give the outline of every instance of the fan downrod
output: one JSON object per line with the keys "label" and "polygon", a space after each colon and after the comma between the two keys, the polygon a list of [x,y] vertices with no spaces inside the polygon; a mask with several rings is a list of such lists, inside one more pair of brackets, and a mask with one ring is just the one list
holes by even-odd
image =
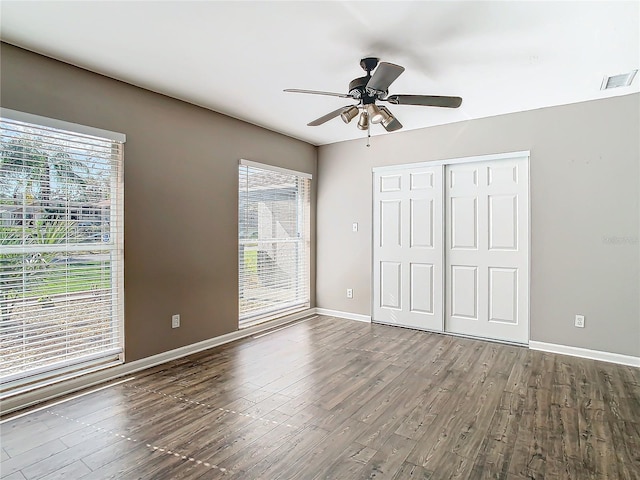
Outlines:
{"label": "fan downrod", "polygon": [[379,60],[379,58],[371,57],[367,57],[360,60],[360,65],[367,73],[367,75],[369,75],[371,71],[375,69],[378,64]]}

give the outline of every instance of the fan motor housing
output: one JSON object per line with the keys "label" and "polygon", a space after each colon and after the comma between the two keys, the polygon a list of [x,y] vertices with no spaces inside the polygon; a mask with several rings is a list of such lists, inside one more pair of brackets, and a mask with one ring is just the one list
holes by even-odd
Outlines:
{"label": "fan motor housing", "polygon": [[378,97],[382,98],[382,95],[370,95],[368,91],[367,93],[366,86],[372,76],[368,75],[366,76],[360,77],[353,80],[349,83],[349,87],[348,92],[353,98],[361,100],[363,104],[367,104],[374,103]]}
{"label": "fan motor housing", "polygon": [[365,77],[360,77],[353,80],[349,83],[349,87],[348,91],[350,95],[351,95],[355,98],[362,98],[365,94],[365,87],[368,82],[370,78],[369,76],[363,76]]}

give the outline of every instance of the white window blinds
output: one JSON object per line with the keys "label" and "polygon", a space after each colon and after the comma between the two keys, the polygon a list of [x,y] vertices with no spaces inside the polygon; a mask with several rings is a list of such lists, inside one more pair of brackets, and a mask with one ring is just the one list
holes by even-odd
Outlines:
{"label": "white window blinds", "polygon": [[10,115],[3,109],[0,125],[0,307],[0,399],[53,382],[123,361],[123,185],[122,168],[124,135],[114,134],[116,140],[88,134],[89,127],[81,128],[79,133],[40,124],[74,126],[46,119],[38,124],[19,120],[34,118],[26,114]]}
{"label": "white window blinds", "polygon": [[258,164],[242,160],[239,169],[239,314],[240,326],[244,326],[309,306],[310,218],[310,175]]}

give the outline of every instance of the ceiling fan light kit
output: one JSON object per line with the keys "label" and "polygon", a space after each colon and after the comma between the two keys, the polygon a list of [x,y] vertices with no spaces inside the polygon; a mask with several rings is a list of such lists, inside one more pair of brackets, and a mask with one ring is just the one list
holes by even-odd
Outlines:
{"label": "ceiling fan light kit", "polygon": [[382,123],[384,127],[387,127],[389,124],[395,117],[391,114],[389,110],[384,107],[380,107],[379,109],[381,117],[382,117],[381,123]]}
{"label": "ceiling fan light kit", "polygon": [[355,106],[351,106],[346,108],[345,108],[340,115],[343,121],[347,124],[356,117],[359,111],[357,107]]}
{"label": "ceiling fan light kit", "polygon": [[366,110],[363,110],[358,121],[357,125],[358,129],[363,130],[368,130],[369,126],[369,116]]}
{"label": "ceiling fan light kit", "polygon": [[385,102],[397,105],[410,105],[454,108],[458,108],[463,101],[460,97],[397,94],[388,97],[388,87],[405,71],[404,67],[386,62],[379,63],[379,58],[367,57],[360,60],[360,65],[366,72],[365,76],[356,78],[350,82],[347,94],[321,91],[294,89],[285,89],[284,92],[301,93],[349,98],[356,100],[358,104],[344,106],[309,123],[308,126],[319,126],[339,115],[345,123],[350,123],[357,115],[361,111],[357,126],[361,130],[369,130],[371,124],[380,124],[389,132],[399,130],[403,126],[386,107],[376,105],[376,101]]}
{"label": "ceiling fan light kit", "polygon": [[372,103],[367,105],[367,112],[369,117],[372,124],[377,124],[382,122],[383,118],[381,111],[374,103]]}

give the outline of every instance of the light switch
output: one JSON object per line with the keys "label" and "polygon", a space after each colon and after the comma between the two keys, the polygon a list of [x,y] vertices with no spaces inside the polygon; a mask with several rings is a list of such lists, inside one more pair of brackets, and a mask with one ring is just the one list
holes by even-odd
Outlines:
{"label": "light switch", "polygon": [[358,223],[356,222],[355,221],[352,225],[352,230],[353,232],[357,232],[358,230]]}

